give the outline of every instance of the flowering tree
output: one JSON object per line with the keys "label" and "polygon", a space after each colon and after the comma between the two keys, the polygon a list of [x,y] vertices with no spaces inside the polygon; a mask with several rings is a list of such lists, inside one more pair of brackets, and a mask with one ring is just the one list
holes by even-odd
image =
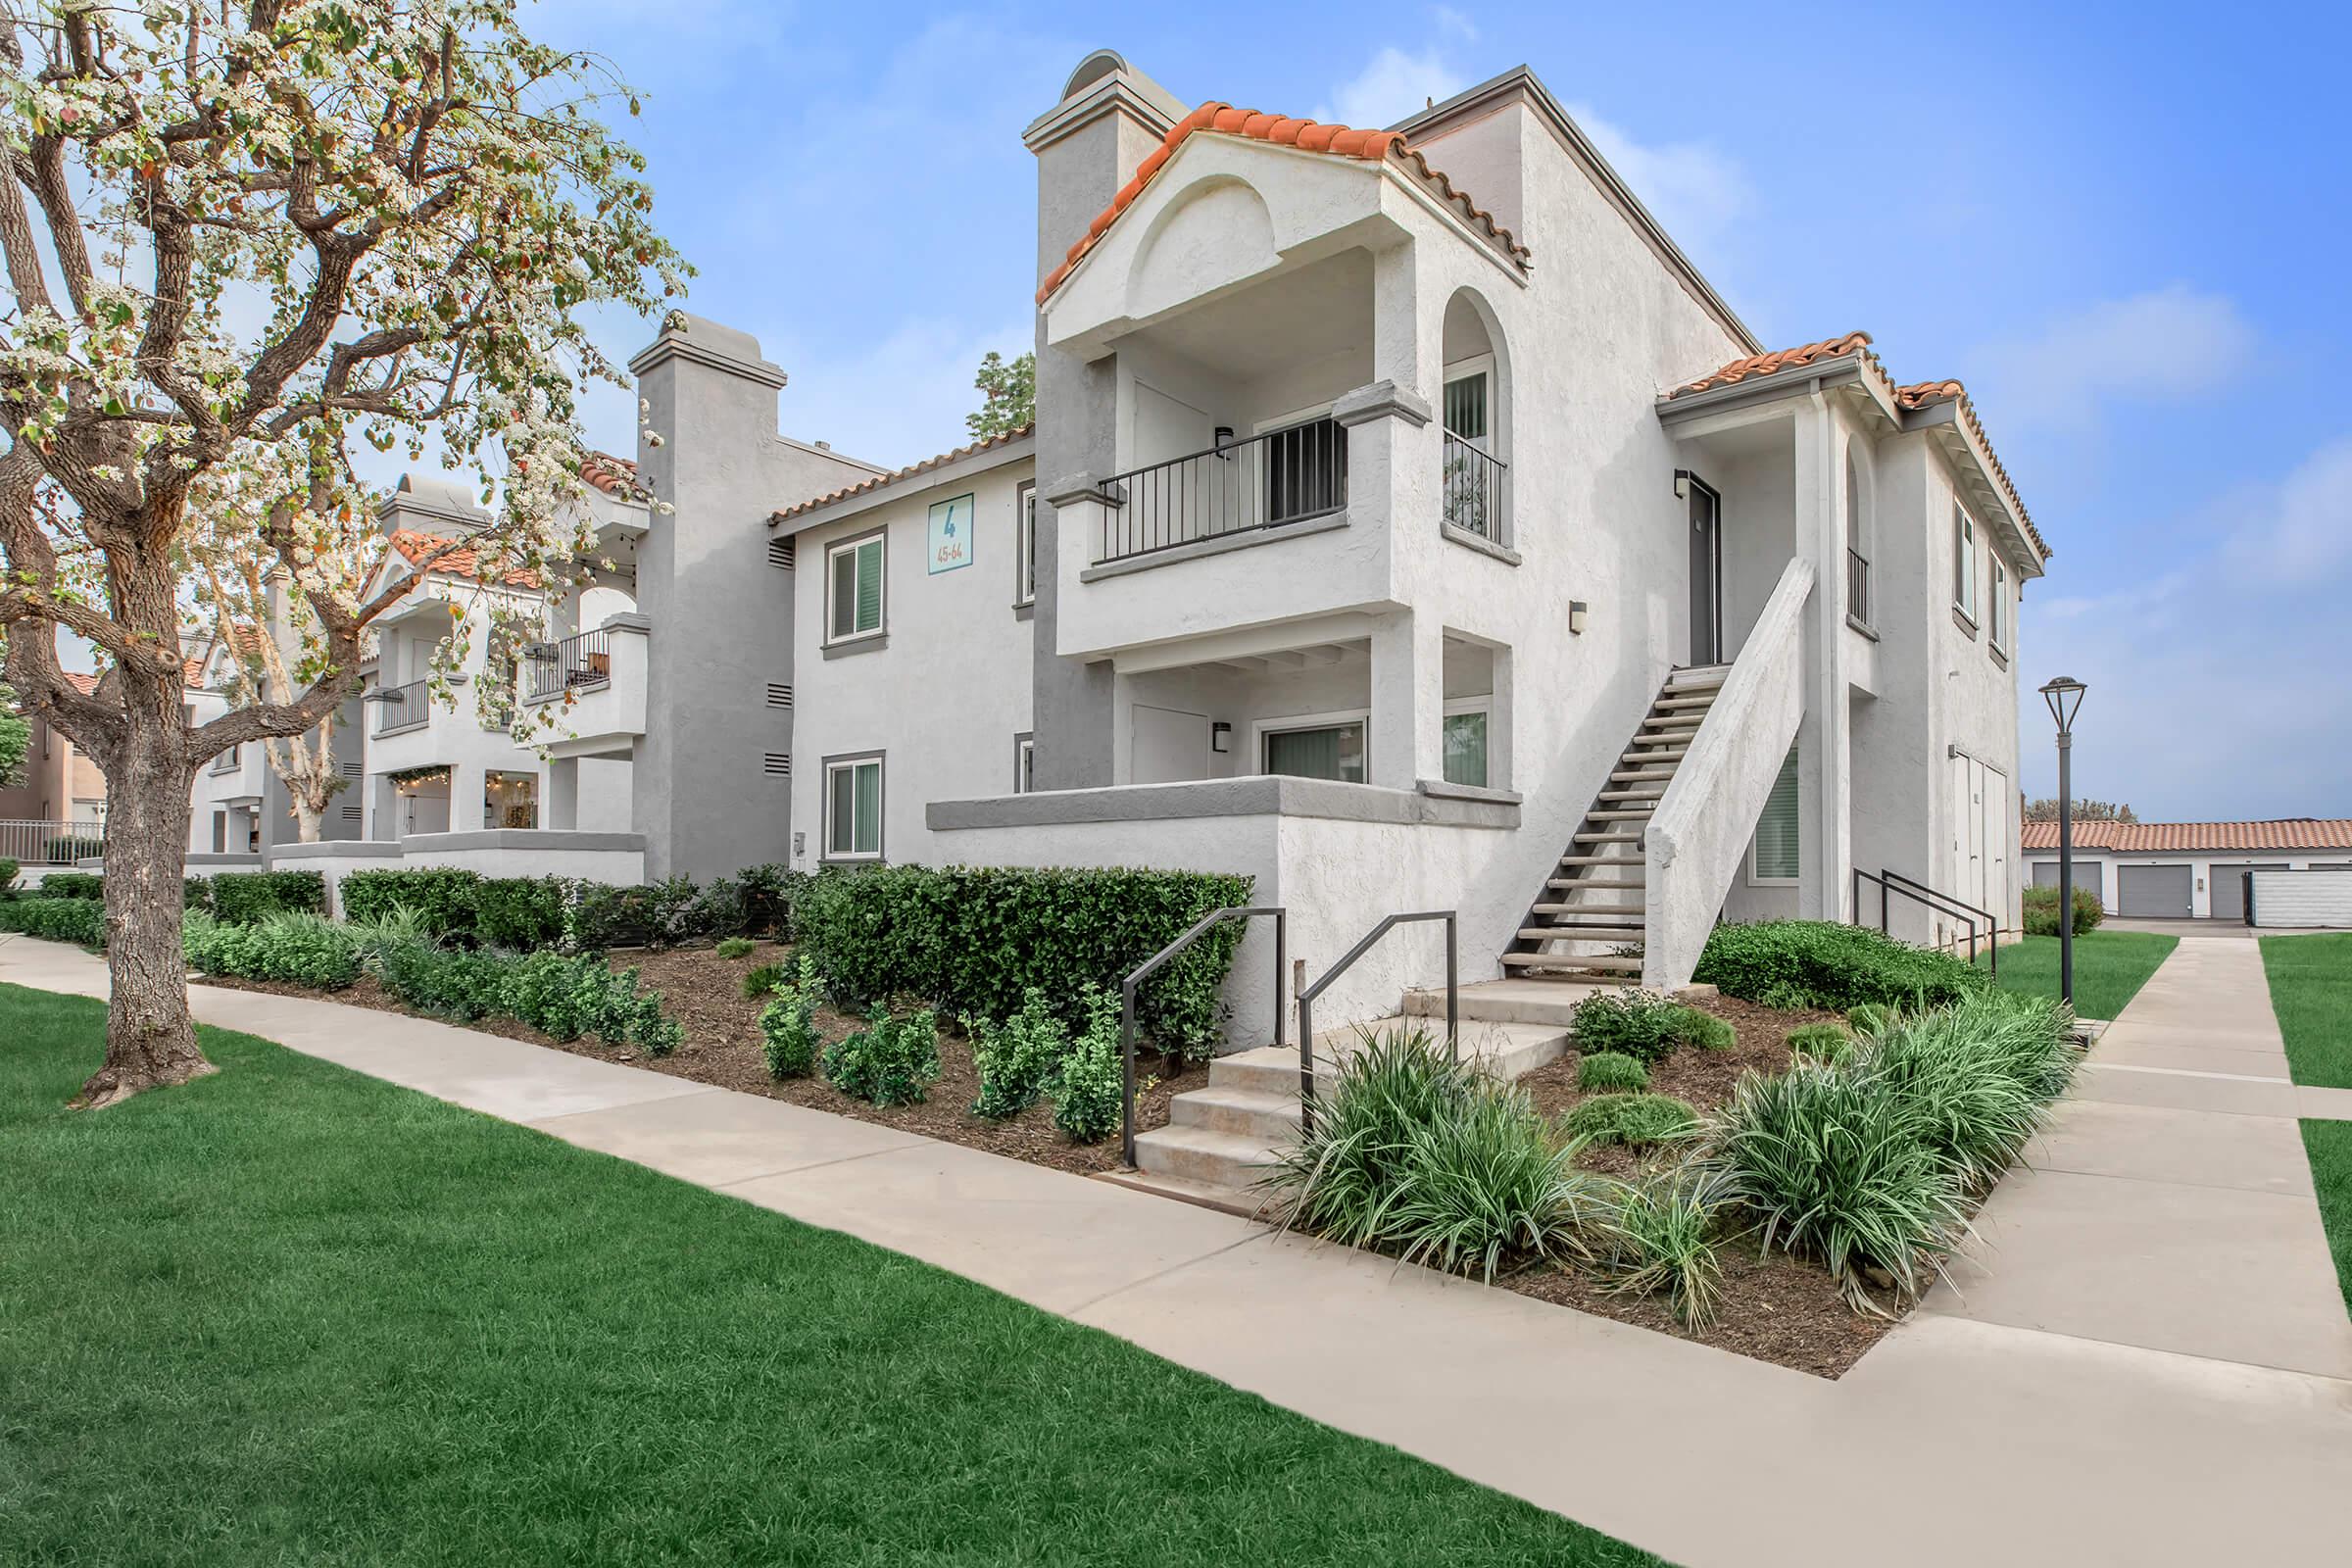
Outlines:
{"label": "flowering tree", "polygon": [[[367,598],[350,565],[372,528],[350,452],[353,438],[419,460],[431,446],[478,479],[495,520],[466,545],[486,561],[561,578],[588,545],[577,393],[589,378],[623,379],[586,338],[580,313],[607,304],[650,314],[681,287],[685,269],[652,227],[642,161],[597,118],[604,103],[635,99],[600,64],[531,42],[506,0],[15,0],[0,9],[1,257],[11,296],[0,318],[0,612],[8,682],[99,764],[110,786],[106,918],[113,985],[105,1060],[82,1090],[90,1106],[210,1071],[191,1030],[178,932],[191,774],[229,745],[314,732],[357,687],[363,634],[423,572]],[[200,726],[183,717],[183,628],[199,555],[264,562],[317,628],[288,682]],[[59,627],[94,643],[109,677],[88,697],[64,680],[55,646]]]}

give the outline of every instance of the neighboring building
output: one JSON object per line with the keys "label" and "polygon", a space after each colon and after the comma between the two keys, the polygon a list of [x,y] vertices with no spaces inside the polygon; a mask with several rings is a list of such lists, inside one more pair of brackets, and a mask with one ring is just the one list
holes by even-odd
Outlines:
{"label": "neighboring building", "polygon": [[[2077,886],[2095,891],[2109,913],[2145,918],[2201,918],[2244,922],[2244,874],[2260,870],[2352,869],[2352,819],[2292,818],[2256,821],[2162,823],[2092,821],[2074,824],[2074,876]],[[2037,821],[2024,824],[2023,848],[2034,885],[2057,886],[2059,824]]]}
{"label": "neighboring building", "polygon": [[[68,858],[103,833],[107,807],[107,787],[101,770],[64,734],[38,713],[25,713],[30,730],[22,783],[0,790],[0,857],[33,866],[56,857]],[[96,691],[98,676],[71,672],[65,677],[86,695]]]}
{"label": "neighboring building", "polygon": [[[1039,167],[1036,426],[888,473],[776,433],[778,371],[742,333],[681,316],[634,363],[663,445],[640,450],[641,480],[669,506],[639,555],[652,690],[634,810],[650,872],[710,876],[753,861],[1150,864],[1245,871],[1291,913],[1291,951],[1323,965],[1390,911],[1457,908],[1465,974],[1625,975],[1679,986],[1718,917],[1876,918],[1882,870],[2018,923],[2016,604],[2048,555],[1958,382],[1896,383],[1861,332],[1765,353],[1532,75],[1516,70],[1386,131],[1350,130],[1211,105],[1193,110],[1105,51],[1026,132]],[[1324,1004],[1333,1020],[1384,1011],[1443,968],[1433,940],[1406,935],[1376,952]],[[1245,1034],[1265,1028],[1267,935],[1252,933],[1229,990]],[[1887,923],[1918,940],[1953,940],[1963,925],[1895,891]]]}
{"label": "neighboring building", "polygon": [[[199,768],[192,782],[189,853],[217,865],[216,857],[263,857],[271,848],[297,841],[297,822],[287,786],[269,760],[267,744],[253,741],[229,748]],[[259,628],[237,624],[226,639],[216,638],[192,663],[185,709],[190,723],[205,724],[240,703],[239,663],[260,679]],[[330,759],[345,779],[357,782],[363,763],[359,704],[354,698],[331,720]],[[348,840],[363,836],[356,796],[349,787],[330,801],[320,826],[323,839]],[[296,661],[296,650],[286,649],[289,666]]]}

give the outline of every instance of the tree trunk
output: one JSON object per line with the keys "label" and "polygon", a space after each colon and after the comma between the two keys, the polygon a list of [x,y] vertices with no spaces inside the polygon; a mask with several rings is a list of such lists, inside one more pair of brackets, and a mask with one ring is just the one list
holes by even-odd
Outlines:
{"label": "tree trunk", "polygon": [[306,844],[320,842],[322,837],[322,808],[312,806],[302,793],[289,791],[290,800],[297,822],[297,841]]}
{"label": "tree trunk", "polygon": [[191,809],[189,770],[177,758],[176,738],[143,734],[134,726],[108,769],[109,801],[104,886],[111,991],[104,1063],[83,1085],[78,1104],[99,1109],[147,1089],[177,1084],[216,1070],[198,1048],[188,1002],[181,929],[185,858]]}

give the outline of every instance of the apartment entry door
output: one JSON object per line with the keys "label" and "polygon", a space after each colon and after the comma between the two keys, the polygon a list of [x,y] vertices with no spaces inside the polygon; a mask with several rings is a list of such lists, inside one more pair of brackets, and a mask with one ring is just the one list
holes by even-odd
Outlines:
{"label": "apartment entry door", "polygon": [[1688,478],[1690,651],[1690,663],[1695,666],[1713,665],[1723,661],[1721,579],[1720,500],[1717,493],[1694,477]]}
{"label": "apartment entry door", "polygon": [[1137,704],[1131,707],[1130,781],[1141,784],[1189,781],[1208,777],[1211,747],[1211,720],[1205,714]]}

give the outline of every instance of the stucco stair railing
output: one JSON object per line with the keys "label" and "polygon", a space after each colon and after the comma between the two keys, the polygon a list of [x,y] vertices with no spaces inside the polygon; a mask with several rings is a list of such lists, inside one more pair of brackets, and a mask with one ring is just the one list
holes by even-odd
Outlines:
{"label": "stucco stair railing", "polygon": [[1817,575],[1809,561],[1789,562],[1693,736],[1642,834],[1646,910],[1642,973],[1644,985],[1664,991],[1689,985],[1804,713],[1804,614]]}

